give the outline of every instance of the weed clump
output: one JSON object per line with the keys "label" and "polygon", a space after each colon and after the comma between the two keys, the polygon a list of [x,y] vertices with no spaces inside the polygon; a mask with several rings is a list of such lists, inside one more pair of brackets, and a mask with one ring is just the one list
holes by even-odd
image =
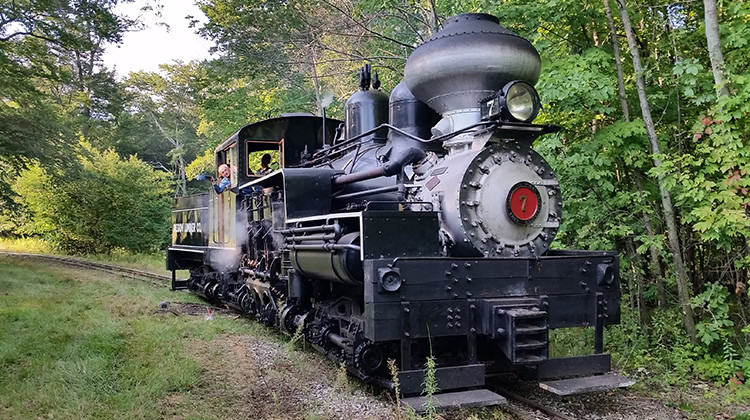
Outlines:
{"label": "weed clump", "polygon": [[352,385],[349,379],[346,364],[342,361],[338,366],[336,373],[334,388],[342,392],[350,392],[352,388]]}

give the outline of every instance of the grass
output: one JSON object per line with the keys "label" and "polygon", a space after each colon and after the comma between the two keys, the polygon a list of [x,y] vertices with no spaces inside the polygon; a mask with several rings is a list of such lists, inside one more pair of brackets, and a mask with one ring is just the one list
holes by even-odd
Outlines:
{"label": "grass", "polygon": [[[0,256],[0,419],[57,418],[135,419],[211,419],[234,418],[281,419],[291,418],[320,419],[338,416],[339,406],[330,402],[353,399],[349,409],[374,404],[358,386],[341,386],[350,381],[337,378],[338,370],[324,356],[310,351],[286,348],[287,339],[262,325],[218,310],[211,321],[206,321],[200,306],[190,305],[202,302],[189,293],[174,293],[146,282],[58,265],[41,266],[37,263]],[[173,308],[184,308],[178,317],[167,311],[157,311],[158,303],[165,300],[173,301]],[[389,410],[388,405],[380,401],[380,412]],[[187,307],[197,309],[194,316],[188,316]]]}
{"label": "grass", "polygon": [[594,329],[589,327],[579,327],[575,328],[568,328],[549,330],[549,357],[555,358],[569,357],[592,354],[594,351]]}
{"label": "grass", "polygon": [[165,261],[166,257],[165,252],[160,252],[149,254],[132,254],[122,251],[114,251],[109,254],[93,254],[82,256],[82,258],[103,263],[112,264],[130,268],[148,271],[160,274],[167,273]]}
{"label": "grass", "polygon": [[12,238],[14,239],[0,237],[0,250],[15,252],[20,252],[46,254],[50,254],[54,252],[50,244],[42,239],[30,237],[20,238]]}
{"label": "grass", "polygon": [[[157,302],[176,297],[166,290],[158,290],[148,285],[123,281],[118,277],[54,267],[42,269],[0,257],[0,338],[0,417],[8,419],[21,418],[162,418],[163,400],[169,394],[188,394],[201,380],[201,366],[193,359],[185,355],[179,343],[186,336],[208,341],[219,334],[248,328],[242,324],[219,319],[209,324],[196,317],[154,316]],[[180,298],[191,298],[183,294]]]}

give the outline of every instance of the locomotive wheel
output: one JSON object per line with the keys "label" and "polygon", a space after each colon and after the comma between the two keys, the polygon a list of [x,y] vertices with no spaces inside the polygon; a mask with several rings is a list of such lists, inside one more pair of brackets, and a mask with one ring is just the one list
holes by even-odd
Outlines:
{"label": "locomotive wheel", "polygon": [[302,314],[303,310],[299,306],[295,305],[291,305],[287,304],[282,307],[281,312],[281,320],[280,318],[281,325],[284,330],[291,335],[295,335],[297,331],[297,325],[295,322],[297,316]]}
{"label": "locomotive wheel", "polygon": [[372,375],[382,370],[386,363],[386,356],[385,352],[381,346],[370,344],[361,344],[355,352],[355,366],[363,375]]}
{"label": "locomotive wheel", "polygon": [[240,293],[242,294],[239,300],[240,306],[243,312],[252,317],[257,317],[257,302],[252,293],[245,289]]}
{"label": "locomotive wheel", "polygon": [[265,305],[263,307],[260,312],[259,320],[269,327],[273,327],[277,325],[277,311],[275,307],[271,301]]}
{"label": "locomotive wheel", "polygon": [[214,302],[219,300],[218,292],[219,284],[215,282],[209,281],[202,286],[202,292],[207,299]]}

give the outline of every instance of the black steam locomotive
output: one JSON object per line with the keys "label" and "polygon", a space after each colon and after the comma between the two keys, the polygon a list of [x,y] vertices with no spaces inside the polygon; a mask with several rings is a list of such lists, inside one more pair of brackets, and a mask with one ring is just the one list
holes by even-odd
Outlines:
{"label": "black steam locomotive", "polygon": [[[303,114],[290,114],[245,125],[216,149],[216,165],[227,164],[232,170],[230,191],[178,198],[174,205],[172,243],[167,252],[167,268],[173,272],[172,289],[188,289],[247,313],[265,323],[305,337],[316,349],[345,364],[351,373],[368,382],[393,387],[386,360],[396,360],[401,393],[408,396],[421,393],[426,359],[433,356],[439,389],[454,392],[452,401],[479,404],[498,403],[496,394],[478,392],[490,374],[511,373],[538,380],[560,394],[625,385],[621,377],[600,374],[610,371],[610,356],[603,353],[603,328],[620,320],[618,258],[613,252],[550,250],[560,223],[562,206],[559,184],[551,167],[531,147],[538,136],[558,130],[553,126],[531,124],[541,107],[534,85],[540,75],[540,58],[532,44],[499,25],[495,16],[468,13],[448,20],[437,34],[410,54],[402,81],[388,96],[378,89],[377,75],[366,66],[360,73],[360,90],[347,100],[345,122]],[[554,359],[549,357],[549,329],[586,326],[594,329],[593,355]],[[279,169],[259,176],[249,163],[256,153],[272,153]],[[174,271],[190,269],[190,279],[177,281]],[[587,378],[552,383],[545,380],[583,376]]]}

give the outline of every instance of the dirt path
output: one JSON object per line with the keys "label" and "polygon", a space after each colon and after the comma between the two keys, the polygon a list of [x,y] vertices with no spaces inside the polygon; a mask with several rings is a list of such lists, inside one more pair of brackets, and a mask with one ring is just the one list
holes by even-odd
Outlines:
{"label": "dirt path", "polygon": [[[211,407],[209,418],[265,419],[337,419],[346,420],[399,418],[390,396],[381,391],[358,384],[333,362],[314,352],[295,347],[285,341],[288,337],[279,335],[279,340],[245,335],[224,335],[211,341],[192,339],[188,341],[187,352],[203,366],[205,380],[191,390],[189,399],[182,393],[163,400],[163,418],[182,418],[182,413],[190,412],[190,399],[194,398]],[[724,390],[699,383],[680,389],[665,387],[661,389],[625,389],[563,397],[559,397],[542,390],[533,382],[517,382],[503,387],[513,392],[546,405],[574,418],[589,420],[613,419],[620,420],[634,420],[729,419],[740,413],[750,412],[750,404],[737,403],[722,405]],[[441,414],[441,419],[518,419],[500,406],[482,409],[449,411]],[[192,304],[176,304],[167,309],[161,309],[155,312],[167,317],[171,313],[177,315],[206,316],[208,305]],[[213,316],[238,317],[233,312],[218,308],[211,308]],[[548,419],[545,415],[539,414],[538,419]],[[241,318],[240,322],[253,322]],[[645,393],[655,395],[646,398]],[[402,413],[401,418],[410,418]]]}
{"label": "dirt path", "polygon": [[[245,335],[223,335],[219,338],[209,341],[190,339],[187,344],[187,353],[203,367],[204,380],[190,391],[190,396],[211,407],[210,417],[248,419],[385,419],[396,418],[394,404],[376,398],[377,390],[365,389],[358,385],[332,362],[316,353],[297,348],[288,343]],[[180,393],[171,396],[163,401],[163,417],[168,418],[180,418],[180,413],[190,412],[190,400]],[[173,310],[183,315],[206,316],[206,307],[193,304],[177,304],[157,312],[168,316]],[[212,309],[213,316],[235,316],[229,311]]]}

